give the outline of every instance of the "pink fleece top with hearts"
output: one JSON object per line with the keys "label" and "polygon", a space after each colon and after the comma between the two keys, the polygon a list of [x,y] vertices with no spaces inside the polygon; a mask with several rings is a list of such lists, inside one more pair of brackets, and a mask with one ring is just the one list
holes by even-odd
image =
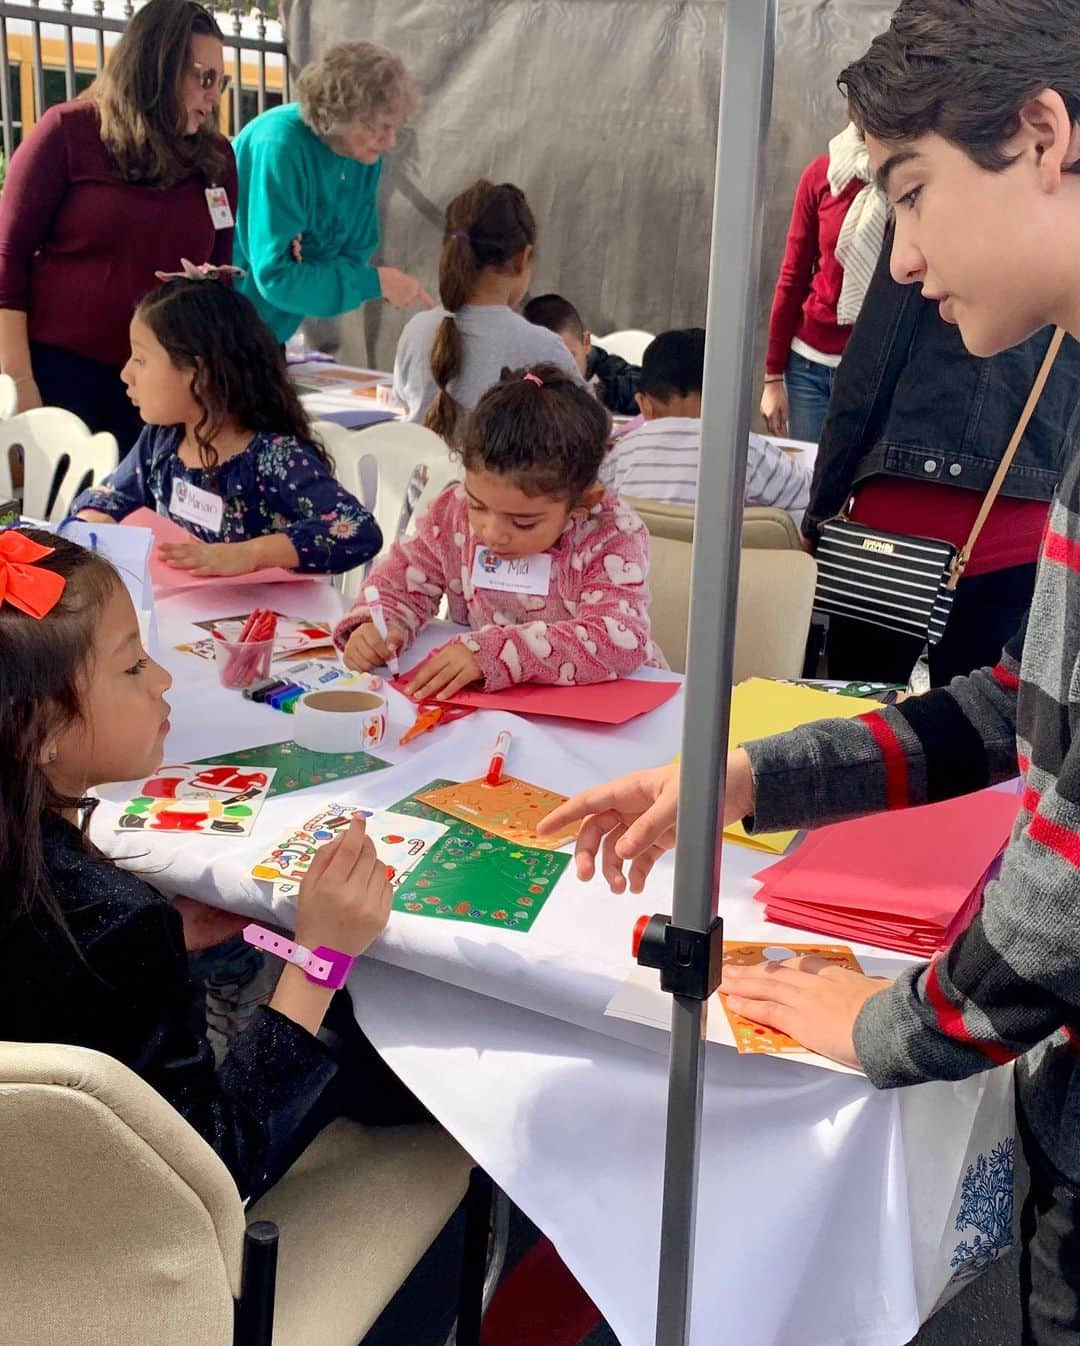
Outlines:
{"label": "pink fleece top with hearts", "polygon": [[[663,655],[650,638],[648,574],[649,536],[644,523],[610,490],[583,520],[571,518],[549,554],[552,559],[549,593],[543,596],[474,588],[471,577],[478,543],[471,530],[464,488],[454,484],[436,498],[417,524],[415,537],[395,543],[375,567],[368,582],[378,587],[386,621],[407,633],[404,648],[436,613],[445,593],[452,622],[472,627],[471,634],[458,636],[476,656],[488,691],[528,682],[569,685],[607,681],[630,674],[643,665],[667,668]],[[334,631],[335,643],[342,649],[354,628],[371,618],[368,606],[361,601],[348,612]]]}

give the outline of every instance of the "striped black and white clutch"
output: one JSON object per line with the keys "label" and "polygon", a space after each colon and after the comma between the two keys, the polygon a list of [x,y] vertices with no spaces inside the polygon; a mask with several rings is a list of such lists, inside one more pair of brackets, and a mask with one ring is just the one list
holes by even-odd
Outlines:
{"label": "striped black and white clutch", "polygon": [[922,639],[933,646],[942,639],[954,597],[954,589],[946,587],[958,549],[948,542],[875,530],[842,518],[822,524],[816,555],[818,570],[814,607],[819,612],[861,621]]}

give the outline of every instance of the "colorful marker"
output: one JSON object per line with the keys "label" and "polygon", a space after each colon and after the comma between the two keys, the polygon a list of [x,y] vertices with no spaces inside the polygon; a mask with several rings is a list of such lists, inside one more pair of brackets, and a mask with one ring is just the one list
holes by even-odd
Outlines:
{"label": "colorful marker", "polygon": [[486,784],[496,786],[500,784],[502,779],[502,771],[511,741],[511,734],[504,730],[498,734],[486,777]]}

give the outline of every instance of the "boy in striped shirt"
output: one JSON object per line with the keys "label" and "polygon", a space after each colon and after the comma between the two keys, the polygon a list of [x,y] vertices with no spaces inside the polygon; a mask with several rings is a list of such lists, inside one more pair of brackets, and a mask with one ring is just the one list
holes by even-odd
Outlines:
{"label": "boy in striped shirt", "polygon": [[[692,506],[696,500],[701,438],[701,412],[705,333],[701,328],[663,332],[653,340],[644,352],[636,400],[645,423],[618,438],[601,467],[600,480],[624,496]],[[745,495],[745,504],[774,506],[793,512],[798,523],[808,502],[811,477],[807,469],[767,440],[754,434],[749,437]]]}
{"label": "boy in striped shirt", "polygon": [[[802,959],[774,968],[724,971],[731,1008],[797,1036],[808,1047],[862,1069],[879,1089],[964,1077],[1016,1059],[1018,1125],[1032,1175],[1022,1220],[1023,1346],[1074,1346],[1080,1339],[1080,458],[1067,464],[1050,511],[1031,611],[998,663],[922,696],[851,721],[827,721],[739,747],[728,758],[725,819],[745,818],[754,831],[809,827],[882,809],[907,807],[955,796],[1022,774],[1022,807],[998,878],[987,885],[983,909],[947,950],[888,983]],[[896,281],[921,284],[977,357],[993,355],[1052,323],[1080,336],[1080,0],[904,0],[886,32],[839,79],[897,219],[890,264]],[[605,836],[603,870],[617,891],[625,887],[622,864],[631,860],[630,887],[639,890],[657,854],[673,843],[678,801],[678,771],[665,768],[624,778],[568,802],[544,821],[552,828],[589,814],[578,841],[578,873],[588,876]]]}

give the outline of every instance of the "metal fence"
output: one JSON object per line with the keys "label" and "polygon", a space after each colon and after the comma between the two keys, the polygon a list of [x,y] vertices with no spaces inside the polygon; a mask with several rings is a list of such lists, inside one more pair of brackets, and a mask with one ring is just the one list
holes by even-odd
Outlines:
{"label": "metal fence", "polygon": [[[53,102],[75,98],[104,66],[107,51],[137,8],[132,0],[83,0],[84,7],[75,9],[75,0],[55,0],[51,6],[36,0],[20,3],[0,0],[0,118],[5,159],[10,157],[22,134]],[[234,136],[247,121],[274,103],[290,100],[288,62],[278,23],[266,14],[266,0],[254,0],[249,6],[235,5],[215,15],[225,35],[227,69],[231,77],[231,87],[223,100],[222,127]],[[59,40],[43,35],[43,28],[60,30]],[[58,42],[63,49],[58,61],[51,54]],[[77,41],[79,32],[92,38],[89,43]]]}

